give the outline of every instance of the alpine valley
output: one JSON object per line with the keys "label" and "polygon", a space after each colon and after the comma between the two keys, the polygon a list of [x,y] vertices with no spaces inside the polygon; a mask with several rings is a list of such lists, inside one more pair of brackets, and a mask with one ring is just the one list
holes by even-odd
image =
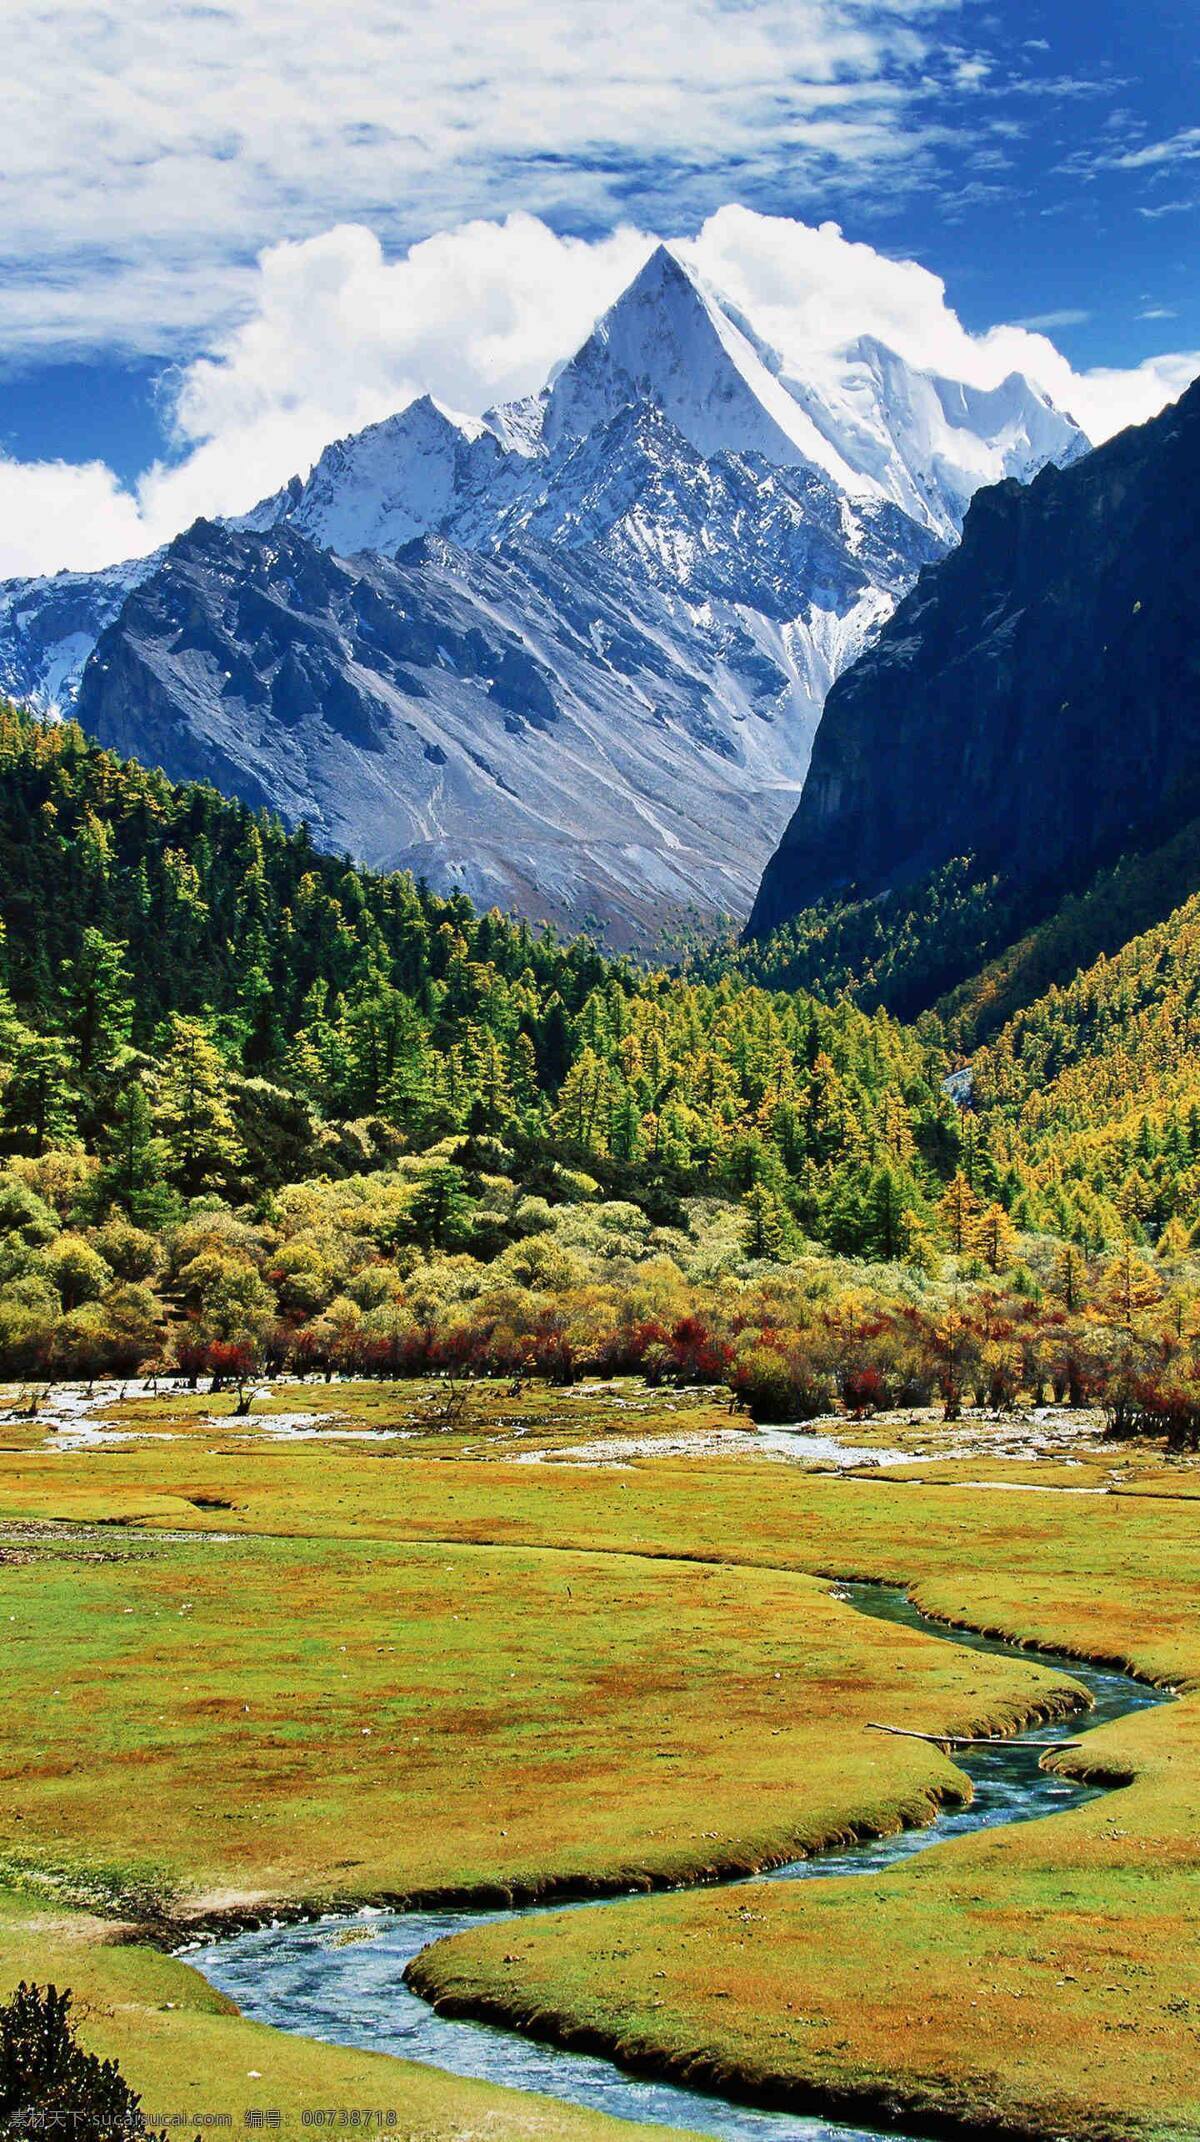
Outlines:
{"label": "alpine valley", "polygon": [[409,868],[439,890],[596,935],[616,948],[651,949],[728,916],[741,923],[798,799],[825,697],[929,566],[956,544],[966,508],[979,487],[1077,461],[1089,445],[1078,425],[1020,375],[987,392],[916,370],[871,337],[796,378],[743,317],[662,246],[540,394],[471,420],[425,399],[326,450],[313,469],[237,522],[199,521],[154,556],[92,575],[70,573],[0,586],[0,688],[45,714],[73,713],[95,738],[178,779],[201,778],[310,830],[316,844],[380,867]]}

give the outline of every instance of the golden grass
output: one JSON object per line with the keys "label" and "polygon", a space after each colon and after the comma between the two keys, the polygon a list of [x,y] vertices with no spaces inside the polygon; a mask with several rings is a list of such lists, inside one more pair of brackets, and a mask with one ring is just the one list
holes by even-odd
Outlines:
{"label": "golden grass", "polygon": [[143,1539],[97,1527],[73,1538],[21,1535],[3,1581],[5,1702],[0,1718],[0,1849],[9,1871],[79,1900],[177,1920],[243,1899],[246,1908],[470,1893],[487,1902],[568,1885],[612,1887],[764,1865],[843,1832],[851,1818],[874,1830],[930,1817],[933,1795],[962,1783],[936,1751],[864,1736],[865,1721],[889,1703],[899,1720],[962,1729],[985,1717],[1001,1726],[1072,1699],[1061,1674],[936,1646],[852,1615],[811,1578],[788,1572],[574,1551],[259,1538]]}
{"label": "golden grass", "polygon": [[[181,1907],[208,1891],[367,1895],[481,1881],[523,1886],[761,1861],[857,1822],[882,1827],[954,1782],[938,1752],[863,1734],[866,1715],[940,1727],[1017,1713],[1055,1677],[856,1618],[825,1598],[814,1571],[908,1581],[933,1612],[1200,1684],[1200,1519],[1188,1470],[1130,1459],[1121,1493],[1092,1497],[965,1488],[954,1467],[925,1462],[938,1484],[815,1477],[765,1463],[650,1461],[616,1471],[423,1457],[409,1444],[269,1445],[195,1426],[168,1441],[52,1458],[20,1451],[0,1461],[0,1511],[11,1551],[35,1558],[0,1572],[17,1701],[0,1722],[0,1842],[24,1864],[111,1900],[156,1887]],[[1137,1779],[1125,1793],[1056,1819],[957,1843],[884,1877],[667,1896],[461,1938],[426,1964],[444,1991],[521,2016],[537,2005],[568,2031],[798,2094],[898,2096],[941,2119],[986,2113],[1010,2133],[1174,2137],[1200,2134],[1196,2049],[1200,2018],[1200,1704],[1190,1699],[1097,1733],[1086,1757]],[[44,1521],[93,1522],[77,1551],[128,1550],[115,1525],[136,1524],[128,1562],[59,1561]],[[71,1672],[96,1695],[73,1757],[53,1708]],[[127,2064],[172,2058],[130,2009]],[[36,1966],[28,1923],[5,1957],[9,1979]],[[973,1477],[1021,1478],[1022,1469],[971,1462]],[[250,2030],[204,2009],[204,2031]],[[448,2108],[468,2086],[437,2081]]]}
{"label": "golden grass", "polygon": [[1181,1707],[1104,1735],[1107,1760],[1138,1767],[1139,1781],[1119,1796],[1043,1822],[961,1840],[884,1875],[682,1895],[518,1929],[502,1944],[488,1930],[442,1945],[424,1957],[418,1983],[452,2007],[516,2019],[536,2015],[566,2040],[619,2045],[627,2057],[695,2078],[730,2076],[749,2093],[868,2110],[902,2103],[914,2125],[952,2119],[1015,2134],[1194,2136],[1200,2129],[1198,1924],[1200,1911],[1195,1842],[1197,1722]]}

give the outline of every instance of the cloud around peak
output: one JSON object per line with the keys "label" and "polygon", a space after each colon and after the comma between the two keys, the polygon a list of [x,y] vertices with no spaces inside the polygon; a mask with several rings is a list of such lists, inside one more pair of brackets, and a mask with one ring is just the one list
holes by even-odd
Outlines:
{"label": "cloud around peak", "polygon": [[[594,321],[634,278],[659,241],[648,231],[626,226],[595,240],[558,235],[540,218],[520,211],[500,221],[473,219],[389,258],[375,233],[360,223],[342,223],[313,237],[269,247],[256,264],[252,304],[243,319],[179,375],[174,395],[172,456],[148,470],[132,492],[100,464],[0,462],[0,574],[90,568],[151,549],[201,514],[239,513],[311,465],[328,442],[388,415],[427,390],[449,408],[477,415],[494,402],[531,392],[585,339]],[[1172,353],[1131,369],[1076,373],[1046,334],[1011,323],[970,334],[948,302],[942,279],[915,261],[892,259],[827,222],[816,225],[729,205],[708,218],[693,238],[671,240],[675,254],[742,313],[791,374],[821,369],[850,341],[871,335],[917,366],[980,387],[995,387],[1009,372],[1026,372],[1096,440],[1155,413],[1200,370],[1196,353]]]}

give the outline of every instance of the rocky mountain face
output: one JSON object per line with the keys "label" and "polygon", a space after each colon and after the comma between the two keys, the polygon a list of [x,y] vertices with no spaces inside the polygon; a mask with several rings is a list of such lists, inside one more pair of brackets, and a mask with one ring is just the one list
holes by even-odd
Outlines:
{"label": "rocky mountain face", "polygon": [[859,646],[877,619],[875,591],[796,628],[715,601],[678,623],[657,591],[596,550],[518,536],[488,554],[423,535],[388,557],[369,551],[343,560],[285,525],[260,532],[199,523],[178,540],[103,636],[84,676],[77,713],[87,729],[113,747],[308,822],[318,843],[388,867],[398,863],[484,903],[598,931],[614,943],[650,944],[682,922],[747,910],[756,869],[802,776],[806,735],[790,715],[801,700],[816,708],[856,634]]}
{"label": "rocky mountain face", "polygon": [[965,856],[1023,886],[1069,887],[1097,864],[1148,835],[1169,834],[1200,808],[1200,381],[1175,406],[1063,470],[1048,465],[1028,488],[1010,482],[979,492],[968,511],[960,547],[924,574],[866,653],[829,694],[800,803],[765,874],[748,928],[759,937],[814,902],[850,891],[867,896],[912,882],[951,857]]}
{"label": "rocky mountain face", "polygon": [[97,736],[180,777],[198,773],[312,825],[316,839],[569,927],[594,926],[615,945],[652,945],[673,927],[744,914],[802,781],[827,689],[869,642],[922,566],[943,554],[977,482],[1082,452],[1080,431],[1025,380],[1010,380],[991,397],[913,371],[877,344],[858,343],[824,377],[798,382],[743,322],[663,247],[541,394],[473,421],[450,416],[428,397],[324,452],[313,469],[234,524],[200,523],[155,559],[102,576],[69,575],[0,590],[0,685],[49,709],[72,707]]}
{"label": "rocky mountain face", "polygon": [[52,717],[73,709],[83,671],[102,631],[118,614],[129,592],[153,571],[163,555],[157,552],[152,558],[125,562],[98,572],[62,572],[47,579],[23,578],[0,583],[0,692]]}

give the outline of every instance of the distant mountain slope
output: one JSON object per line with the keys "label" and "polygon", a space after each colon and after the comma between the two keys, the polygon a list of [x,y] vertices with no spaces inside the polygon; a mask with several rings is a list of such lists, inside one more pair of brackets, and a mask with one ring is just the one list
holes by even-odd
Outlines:
{"label": "distant mountain slope", "polygon": [[1066,888],[1149,832],[1166,836],[1200,805],[1200,527],[1195,504],[1200,474],[1200,385],[1153,422],[1124,433],[1071,468],[1047,467],[1027,489],[1008,482],[977,495],[968,513],[961,546],[922,578],[869,651],[829,695],[800,804],[765,874],[748,928],[760,937],[817,902],[902,888],[961,855],[1013,885]]}
{"label": "distant mountain slope", "polygon": [[[16,696],[67,709],[88,650],[80,621],[103,638],[79,691],[78,713],[98,734],[182,777],[204,770],[379,864],[404,865],[575,928],[594,921],[618,945],[653,945],[672,929],[744,914],[804,777],[812,737],[829,684],[861,652],[920,570],[954,538],[962,502],[985,477],[1078,454],[1083,434],[1023,379],[986,396],[913,370],[879,345],[860,342],[818,379],[794,381],[774,351],[662,247],[541,394],[469,421],[427,398],[323,452],[314,469],[222,531],[205,522],[155,560],[109,575],[0,590],[0,673]],[[536,719],[536,697],[495,726],[496,695],[512,690],[494,664],[519,646],[555,701],[557,723]],[[436,656],[437,634],[447,614],[482,637],[475,668]],[[372,645],[343,605],[346,575],[372,589]],[[409,657],[398,681],[387,650],[415,639],[434,648],[426,669]]]}
{"label": "distant mountain slope", "polygon": [[[745,909],[753,889],[754,858],[767,850],[802,771],[803,731],[787,717],[795,699],[828,683],[831,655],[810,637],[803,677],[779,634],[747,630],[733,608],[675,625],[659,598],[599,556],[522,539],[489,556],[424,536],[389,559],[367,552],[343,561],[288,528],[259,533],[200,522],[175,544],[103,637],[84,679],[78,717],[102,741],[182,778],[207,778],[226,791],[308,823],[320,845],[414,872],[539,919],[588,924],[618,943],[650,943],[671,927]],[[854,608],[829,633],[851,628]]]}

